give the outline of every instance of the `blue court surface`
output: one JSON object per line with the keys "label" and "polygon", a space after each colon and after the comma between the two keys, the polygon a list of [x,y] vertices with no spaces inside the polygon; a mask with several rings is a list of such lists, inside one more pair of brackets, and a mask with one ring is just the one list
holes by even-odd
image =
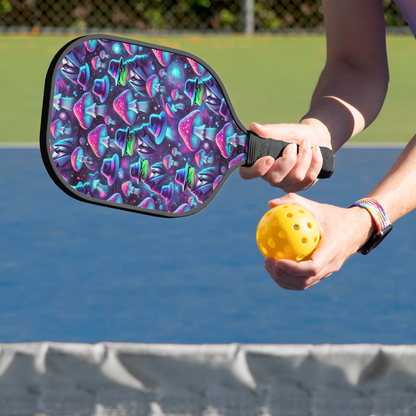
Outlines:
{"label": "blue court surface", "polygon": [[[96,343],[102,341],[161,343],[362,343],[405,344],[416,343],[416,253],[416,212],[394,223],[394,230],[378,249],[366,256],[353,255],[339,272],[304,292],[285,291],[276,285],[263,268],[263,257],[256,246],[255,231],[259,220],[268,209],[267,200],[284,194],[261,180],[243,181],[235,171],[211,204],[198,214],[183,219],[163,219],[82,203],[67,196],[50,179],[41,160],[39,149],[0,149],[0,342],[51,341]],[[330,180],[323,180],[301,195],[321,202],[347,206],[365,195],[387,171],[402,149],[347,149],[337,152],[335,172]]]}

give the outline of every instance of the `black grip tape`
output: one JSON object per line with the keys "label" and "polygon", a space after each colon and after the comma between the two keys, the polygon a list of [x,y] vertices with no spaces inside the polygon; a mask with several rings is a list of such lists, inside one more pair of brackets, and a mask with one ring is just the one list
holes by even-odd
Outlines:
{"label": "black grip tape", "polygon": [[324,147],[320,146],[321,153],[323,158],[323,162],[321,170],[319,174],[318,173],[318,178],[322,179],[330,177],[334,171],[335,157],[335,156],[331,149]]}
{"label": "black grip tape", "polygon": [[[271,156],[276,159],[282,156],[284,148],[292,143],[285,142],[279,140],[262,138],[250,131],[248,131],[249,138],[248,142],[247,159],[245,167],[250,167],[259,159],[266,156]],[[321,153],[323,158],[323,163],[322,168],[318,176],[319,179],[329,178],[332,174],[334,170],[335,156],[331,149],[320,146]],[[297,152],[299,152],[299,145],[297,145]]]}

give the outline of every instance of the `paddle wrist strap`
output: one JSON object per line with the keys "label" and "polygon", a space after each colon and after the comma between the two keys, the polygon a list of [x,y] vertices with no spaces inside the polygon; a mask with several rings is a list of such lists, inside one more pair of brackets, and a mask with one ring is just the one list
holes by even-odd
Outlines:
{"label": "paddle wrist strap", "polygon": [[359,206],[366,209],[374,220],[376,224],[377,230],[370,238],[357,252],[366,255],[373,249],[378,246],[381,242],[387,235],[391,231],[393,227],[385,212],[383,208],[375,199],[371,198],[364,198],[357,201],[349,207]]}

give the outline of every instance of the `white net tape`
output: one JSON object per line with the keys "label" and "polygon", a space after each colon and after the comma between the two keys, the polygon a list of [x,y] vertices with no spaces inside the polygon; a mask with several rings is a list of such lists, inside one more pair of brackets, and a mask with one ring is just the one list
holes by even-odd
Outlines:
{"label": "white net tape", "polygon": [[416,345],[386,346],[374,344],[330,345],[254,345],[250,344],[208,345],[126,344],[117,343],[82,344],[46,343],[0,344],[0,416],[73,416],[160,416],[164,415],[217,416],[416,416]]}

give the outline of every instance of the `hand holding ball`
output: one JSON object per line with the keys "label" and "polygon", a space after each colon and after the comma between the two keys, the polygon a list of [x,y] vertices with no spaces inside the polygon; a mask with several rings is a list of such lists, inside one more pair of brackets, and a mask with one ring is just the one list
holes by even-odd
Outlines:
{"label": "hand holding ball", "polygon": [[320,230],[317,222],[313,216],[305,209],[296,205],[280,205],[271,209],[263,216],[258,225],[257,229],[256,238],[258,246],[262,254],[266,257],[271,257],[277,260],[284,259],[289,259],[297,262],[307,260],[310,258],[320,240]]}

